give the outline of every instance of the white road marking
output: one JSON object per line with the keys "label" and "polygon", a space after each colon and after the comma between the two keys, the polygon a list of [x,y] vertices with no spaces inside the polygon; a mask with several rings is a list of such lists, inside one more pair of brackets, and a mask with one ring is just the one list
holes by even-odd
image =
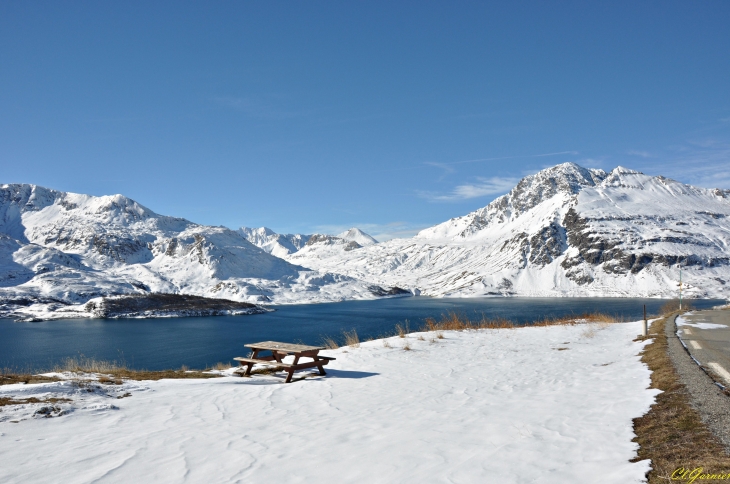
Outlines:
{"label": "white road marking", "polygon": [[718,363],[714,362],[709,362],[708,365],[716,373],[725,380],[726,383],[730,383],[730,373],[726,370]]}
{"label": "white road marking", "polygon": [[691,340],[690,339],[689,344],[693,349],[701,350],[702,348],[700,344],[696,341],[695,340]]}
{"label": "white road marking", "polygon": [[682,330],[683,334],[688,335],[692,335],[692,332],[690,328],[683,328]]}

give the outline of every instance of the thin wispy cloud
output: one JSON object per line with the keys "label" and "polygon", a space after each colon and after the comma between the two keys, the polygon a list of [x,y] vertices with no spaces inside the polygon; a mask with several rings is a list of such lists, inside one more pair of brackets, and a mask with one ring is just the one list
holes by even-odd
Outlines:
{"label": "thin wispy cloud", "polygon": [[459,201],[506,193],[514,187],[519,180],[518,178],[508,177],[492,177],[486,178],[482,177],[478,177],[476,183],[469,183],[456,186],[449,194],[437,194],[430,192],[420,191],[419,195],[424,198],[434,201]]}
{"label": "thin wispy cloud", "polygon": [[649,171],[653,174],[666,176],[681,182],[708,188],[730,188],[730,142],[718,140],[714,138],[691,140],[685,144],[673,146],[661,161],[651,162],[645,162],[642,166],[642,170]]}
{"label": "thin wispy cloud", "polygon": [[[437,165],[454,165],[490,161],[495,161],[513,159],[518,159],[535,158],[565,155],[578,155],[578,151],[564,151],[560,152],[546,153],[539,154],[496,157],[483,158],[440,163]],[[426,162],[425,164],[430,164],[430,162]]]}
{"label": "thin wispy cloud", "polygon": [[277,103],[262,100],[257,98],[247,97],[213,97],[213,102],[219,106],[236,110],[249,116],[276,120],[287,119],[302,116],[308,114],[307,112],[283,108],[276,105]]}
{"label": "thin wispy cloud", "polygon": [[651,153],[646,151],[636,150],[630,150],[626,152],[628,155],[641,157],[644,158],[652,158],[656,156]]}

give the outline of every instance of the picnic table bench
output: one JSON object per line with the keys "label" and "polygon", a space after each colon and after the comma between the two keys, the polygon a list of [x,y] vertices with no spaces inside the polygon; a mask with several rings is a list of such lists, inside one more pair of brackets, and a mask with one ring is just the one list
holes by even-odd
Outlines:
{"label": "picnic table bench", "polygon": [[[235,357],[234,360],[239,362],[240,366],[247,366],[244,376],[250,376],[254,365],[259,364],[269,365],[288,373],[285,383],[290,383],[295,371],[318,367],[320,375],[327,375],[323,367],[336,358],[319,355],[318,352],[327,348],[321,347],[269,341],[244,345],[244,346],[253,350],[250,357]],[[294,359],[292,363],[284,363],[283,358],[290,355],[294,355]],[[302,364],[299,361],[301,357],[313,359]],[[260,352],[270,352],[270,355],[260,356]]]}

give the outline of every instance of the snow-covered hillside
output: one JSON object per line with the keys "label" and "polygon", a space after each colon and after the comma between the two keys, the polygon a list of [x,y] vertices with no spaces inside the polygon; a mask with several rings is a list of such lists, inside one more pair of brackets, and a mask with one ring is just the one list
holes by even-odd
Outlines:
{"label": "snow-covered hillside", "polygon": [[248,242],[241,233],[226,228],[199,225],[183,219],[159,215],[132,200],[120,195],[98,197],[60,192],[36,185],[0,185],[0,312],[21,311],[34,304],[43,303],[46,314],[69,304],[82,304],[93,298],[117,294],[160,292],[179,293],[251,302],[318,302],[357,298],[374,298],[382,289],[343,275],[306,269],[274,256]]}
{"label": "snow-covered hillside", "polygon": [[508,194],[498,198],[484,208],[424,230],[413,238],[393,240],[348,251],[335,245],[312,244],[286,257],[290,262],[309,268],[339,272],[375,283],[401,287],[432,296],[473,296],[490,295],[676,297],[680,265],[687,295],[697,297],[728,297],[730,293],[730,190],[696,188],[662,177],[652,177],[620,166],[609,173],[565,163],[523,178]]}

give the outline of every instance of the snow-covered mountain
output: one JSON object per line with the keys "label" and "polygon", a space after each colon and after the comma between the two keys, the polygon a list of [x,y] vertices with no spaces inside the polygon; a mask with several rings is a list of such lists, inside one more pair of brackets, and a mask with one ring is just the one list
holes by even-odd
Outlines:
{"label": "snow-covered mountain", "polygon": [[36,185],[0,185],[0,312],[16,311],[34,304],[45,305],[42,311],[53,311],[69,304],[82,304],[93,298],[110,295],[157,292],[194,295],[250,302],[319,302],[358,298],[373,298],[385,291],[368,283],[339,274],[306,269],[269,254],[244,238],[241,233],[226,228],[199,225],[183,219],[159,215],[130,199],[120,195],[98,197],[61,192]]}
{"label": "snow-covered mountain", "polygon": [[341,246],[343,250],[349,250],[378,243],[374,238],[357,228],[352,228],[336,236],[321,234],[279,234],[266,227],[256,228],[241,227],[239,231],[243,237],[253,244],[267,252],[278,257],[285,258],[308,245],[319,244]]}
{"label": "snow-covered mountain", "polygon": [[268,253],[278,257],[284,257],[301,249],[311,237],[311,235],[295,234],[279,234],[266,227],[254,228],[242,227],[237,231],[250,242]]}
{"label": "snow-covered mountain", "polygon": [[430,296],[475,296],[486,295],[676,297],[680,265],[687,295],[698,297],[728,297],[730,290],[730,190],[696,188],[662,177],[652,177],[620,166],[609,173],[565,163],[524,178],[508,193],[481,209],[422,231],[413,238],[393,240],[347,252],[332,245],[310,245],[286,257],[290,262],[314,269],[334,271],[378,284],[408,288]]}

